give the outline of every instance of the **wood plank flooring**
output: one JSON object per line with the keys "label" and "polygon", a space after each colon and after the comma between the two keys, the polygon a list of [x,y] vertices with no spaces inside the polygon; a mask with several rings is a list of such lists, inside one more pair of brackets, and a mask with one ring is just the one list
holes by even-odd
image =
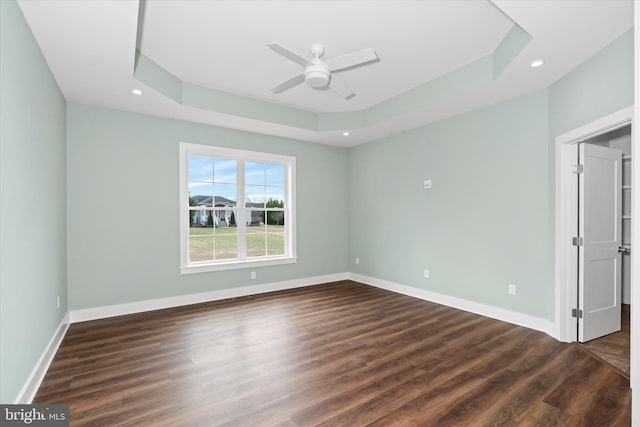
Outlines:
{"label": "wood plank flooring", "polygon": [[592,340],[582,344],[584,348],[595,356],[610,364],[628,378],[630,375],[630,305],[622,304],[622,311],[621,331]]}
{"label": "wood plank flooring", "polygon": [[522,426],[630,426],[630,392],[628,380],[575,345],[559,343],[543,333],[348,281],[317,286],[74,324],[70,327],[34,401],[38,403],[70,403],[72,426]]}

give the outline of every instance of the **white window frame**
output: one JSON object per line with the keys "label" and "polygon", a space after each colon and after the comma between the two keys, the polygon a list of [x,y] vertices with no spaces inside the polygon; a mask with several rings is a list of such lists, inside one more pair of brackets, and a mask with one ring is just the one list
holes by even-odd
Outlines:
{"label": "white window frame", "polygon": [[[184,142],[179,142],[179,159],[180,187],[179,191],[180,251],[180,273],[184,274],[259,267],[297,263],[296,248],[295,170],[296,162],[296,157],[211,146]],[[188,159],[189,155],[195,155],[236,160],[237,164],[236,175],[237,198],[236,207],[236,224],[238,224],[238,259],[189,262],[189,220]],[[285,251],[284,255],[245,258],[243,255],[245,251],[245,217],[246,209],[244,205],[245,180],[244,167],[245,162],[253,162],[276,163],[284,166],[285,170]]]}

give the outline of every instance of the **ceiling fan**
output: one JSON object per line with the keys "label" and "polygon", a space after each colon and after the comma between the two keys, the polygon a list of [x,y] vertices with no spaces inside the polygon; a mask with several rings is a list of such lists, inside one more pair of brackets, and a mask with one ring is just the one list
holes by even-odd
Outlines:
{"label": "ceiling fan", "polygon": [[355,94],[352,90],[337,80],[331,73],[342,71],[375,62],[379,60],[377,54],[370,48],[332,58],[326,61],[320,59],[325,51],[325,47],[321,44],[311,44],[310,51],[314,58],[307,59],[288,49],[276,43],[267,44],[269,48],[296,63],[305,67],[304,71],[299,73],[283,82],[272,89],[272,93],[280,93],[293,87],[303,82],[315,89],[320,89],[328,87],[336,93],[346,99],[352,98]]}

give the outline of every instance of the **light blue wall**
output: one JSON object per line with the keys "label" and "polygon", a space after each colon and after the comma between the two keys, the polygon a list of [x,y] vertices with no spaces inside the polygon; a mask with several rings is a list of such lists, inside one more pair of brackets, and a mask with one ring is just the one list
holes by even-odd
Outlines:
{"label": "light blue wall", "polygon": [[[547,91],[542,91],[355,148],[350,152],[350,270],[365,275],[549,319],[553,317],[552,261],[546,250],[549,239],[547,186],[548,174],[548,148]],[[517,296],[507,296],[508,283],[517,284]],[[424,179],[431,179],[433,188],[427,191],[423,188]],[[423,269],[430,269],[430,279],[423,278]],[[353,262],[356,256],[360,258],[359,266]]]}
{"label": "light blue wall", "polygon": [[[67,310],[66,268],[65,141],[65,101],[17,4],[12,1],[0,1],[0,262],[0,402],[12,404]],[[60,310],[55,303],[58,295],[61,301]]]}
{"label": "light blue wall", "polygon": [[551,135],[553,139],[557,136],[611,113],[633,105],[634,81],[634,71],[633,30],[629,30],[605,48],[590,58],[553,84],[549,90],[549,119]]}
{"label": "light blue wall", "polygon": [[[69,305],[71,310],[243,286],[337,273],[347,272],[348,236],[347,202],[348,198],[347,168],[348,151],[344,149],[161,118],[68,103],[68,191]],[[179,275],[178,180],[178,145],[180,141],[289,155],[297,158],[297,235],[298,263],[257,269],[257,280],[250,280],[250,271],[246,269],[211,273]]]}
{"label": "light blue wall", "polygon": [[[550,212],[550,232],[555,233],[555,163],[556,137],[607,115],[628,107],[634,103],[634,54],[633,29],[631,29],[550,86],[549,91],[549,161],[550,169],[548,195],[550,205],[554,210]],[[549,241],[548,253],[555,257],[554,241]]]}
{"label": "light blue wall", "polygon": [[[633,34],[630,30],[545,90],[351,149],[349,166],[350,200],[350,250],[349,271],[552,320],[554,316],[554,294],[555,136],[633,104]],[[507,296],[508,283],[517,284],[517,296]],[[422,188],[424,179],[433,179],[433,188],[427,191]],[[431,279],[423,279],[423,269],[430,269]],[[355,257],[360,257],[360,265],[355,264]]]}

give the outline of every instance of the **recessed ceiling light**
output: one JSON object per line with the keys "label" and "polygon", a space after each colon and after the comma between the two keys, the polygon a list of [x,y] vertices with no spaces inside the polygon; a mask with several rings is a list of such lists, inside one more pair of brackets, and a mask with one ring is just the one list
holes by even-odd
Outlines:
{"label": "recessed ceiling light", "polygon": [[530,63],[530,67],[535,68],[542,66],[544,63],[544,61],[542,60],[535,60]]}
{"label": "recessed ceiling light", "polygon": [[139,89],[132,89],[132,91],[131,92],[136,95],[142,95],[143,92]]}
{"label": "recessed ceiling light", "polygon": [[349,132],[345,132],[347,131],[343,132],[343,136],[349,136]]}

